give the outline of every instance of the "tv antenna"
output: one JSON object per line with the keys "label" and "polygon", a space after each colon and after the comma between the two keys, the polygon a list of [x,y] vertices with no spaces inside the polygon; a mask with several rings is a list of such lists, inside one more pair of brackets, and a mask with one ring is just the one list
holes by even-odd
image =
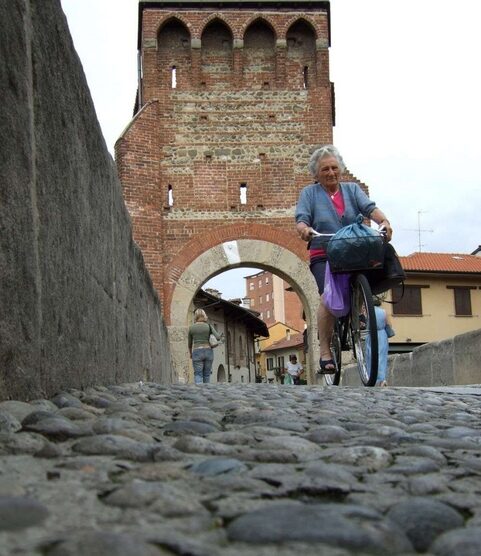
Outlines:
{"label": "tv antenna", "polygon": [[417,213],[417,219],[418,225],[416,229],[404,229],[404,231],[410,231],[417,232],[418,236],[418,246],[419,252],[421,252],[424,245],[421,241],[421,233],[432,233],[435,231],[431,229],[422,229],[421,226],[421,214],[423,214],[427,212],[427,211],[418,210]]}

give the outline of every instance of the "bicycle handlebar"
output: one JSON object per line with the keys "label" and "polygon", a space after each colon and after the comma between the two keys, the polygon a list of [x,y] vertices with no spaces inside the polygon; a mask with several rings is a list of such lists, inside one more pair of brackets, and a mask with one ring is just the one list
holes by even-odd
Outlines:
{"label": "bicycle handlebar", "polygon": [[[315,237],[332,237],[336,234],[332,233],[320,233],[313,229],[312,230],[311,235]],[[384,226],[383,226],[378,229],[379,230],[373,230],[377,232],[382,236],[385,237],[387,234],[387,232]]]}

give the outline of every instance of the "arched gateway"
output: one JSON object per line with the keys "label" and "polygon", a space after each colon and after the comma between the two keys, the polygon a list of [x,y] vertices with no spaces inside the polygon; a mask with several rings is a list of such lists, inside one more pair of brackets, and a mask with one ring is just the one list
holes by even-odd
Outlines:
{"label": "arched gateway", "polygon": [[[195,2],[177,1],[139,2],[139,86],[134,117],[116,145],[116,159],[127,206],[132,218],[135,239],[141,248],[150,274],[161,299],[166,324],[169,328],[176,380],[184,379],[188,363],[186,340],[188,310],[196,291],[211,277],[231,268],[253,266],[269,270],[287,280],[302,300],[309,330],[309,346],[317,347],[315,314],[318,304],[318,297],[308,268],[306,245],[296,236],[294,224],[294,208],[301,188],[311,181],[306,167],[310,154],[319,144],[331,143],[334,120],[333,86],[329,78],[330,19],[328,0],[285,0],[280,10],[278,0],[261,0],[257,2]],[[310,349],[311,367],[318,355]]]}
{"label": "arched gateway", "polygon": [[187,320],[193,297],[201,285],[211,277],[223,271],[242,266],[256,266],[277,274],[289,282],[300,298],[304,307],[309,334],[309,345],[314,346],[309,352],[309,368],[314,369],[318,358],[316,316],[319,298],[316,286],[304,260],[288,249],[278,244],[263,240],[249,239],[242,239],[222,242],[209,248],[193,260],[179,277],[172,291],[168,329],[171,342],[171,349],[175,378],[180,381],[186,381],[186,363],[189,359],[187,348]]}

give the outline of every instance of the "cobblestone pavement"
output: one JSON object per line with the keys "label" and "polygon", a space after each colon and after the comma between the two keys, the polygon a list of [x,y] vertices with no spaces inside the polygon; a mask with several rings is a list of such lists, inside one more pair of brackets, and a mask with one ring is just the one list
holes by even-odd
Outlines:
{"label": "cobblestone pavement", "polygon": [[413,389],[364,389],[253,385],[158,385],[149,383],[121,385],[61,393],[49,400],[0,402],[0,555],[68,556],[72,555],[147,556],[161,555],[226,556],[314,555],[343,556],[354,554],[473,556],[481,553],[481,398],[478,390],[454,392]]}

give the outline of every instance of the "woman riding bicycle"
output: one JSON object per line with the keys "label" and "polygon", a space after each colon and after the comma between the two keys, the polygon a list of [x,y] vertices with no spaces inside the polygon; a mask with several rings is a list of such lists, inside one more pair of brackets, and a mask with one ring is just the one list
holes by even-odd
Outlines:
{"label": "woman riding bicycle", "polygon": [[325,308],[322,297],[326,263],[325,239],[313,237],[313,231],[325,234],[333,234],[341,228],[355,222],[359,213],[386,229],[386,237],[389,242],[392,236],[392,229],[390,223],[384,214],[355,182],[340,182],[340,178],[346,169],[342,158],[337,148],[332,145],[325,145],[314,151],[310,159],[308,167],[316,182],[307,186],[301,191],[295,214],[297,232],[302,239],[309,242],[308,246],[310,253],[310,269],[316,280],[321,299],[318,315],[318,324],[320,348],[320,374],[330,374],[336,371],[330,346],[334,323],[334,318]]}

